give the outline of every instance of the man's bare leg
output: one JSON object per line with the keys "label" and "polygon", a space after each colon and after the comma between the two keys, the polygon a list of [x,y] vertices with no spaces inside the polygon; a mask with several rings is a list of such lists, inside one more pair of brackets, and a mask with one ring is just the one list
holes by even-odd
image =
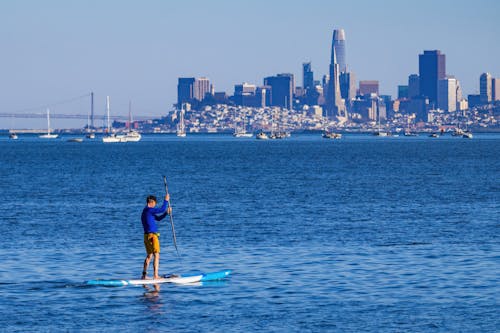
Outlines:
{"label": "man's bare leg", "polygon": [[145,279],[146,277],[148,268],[151,260],[153,256],[152,252],[150,255],[149,253],[144,261],[143,271],[141,279]]}
{"label": "man's bare leg", "polygon": [[159,267],[160,253],[154,253],[154,261],[153,265],[154,269],[154,277],[152,278],[156,279],[160,278],[158,274]]}

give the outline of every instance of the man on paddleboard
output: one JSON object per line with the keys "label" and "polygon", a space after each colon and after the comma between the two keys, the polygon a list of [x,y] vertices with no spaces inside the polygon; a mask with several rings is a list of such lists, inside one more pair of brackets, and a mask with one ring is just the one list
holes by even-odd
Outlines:
{"label": "man on paddleboard", "polygon": [[142,279],[146,279],[147,271],[151,260],[154,255],[154,264],[153,262],[154,274],[153,279],[157,279],[161,277],[158,275],[160,254],[160,248],[158,227],[156,221],[160,221],[168,215],[172,213],[171,207],[166,208],[169,200],[169,194],[167,193],[161,208],[156,208],[157,201],[155,196],[151,195],[146,198],[147,205],[143,210],[141,217],[142,224],[144,229],[144,242],[147,254],[143,268]]}

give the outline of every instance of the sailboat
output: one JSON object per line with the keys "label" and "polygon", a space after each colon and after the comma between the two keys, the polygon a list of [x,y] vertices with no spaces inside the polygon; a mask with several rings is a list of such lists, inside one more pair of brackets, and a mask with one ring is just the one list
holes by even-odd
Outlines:
{"label": "sailboat", "polygon": [[[91,139],[95,139],[95,135],[93,125],[92,123],[92,128],[91,130],[90,121],[90,113],[89,115],[88,113],[87,118],[86,138]],[[93,95],[93,91],[91,94],[91,109],[90,111],[93,117]]]}
{"label": "sailboat", "polygon": [[183,105],[184,107],[183,103],[181,106],[181,110],[179,112],[179,122],[177,126],[177,128],[176,135],[179,137],[185,137],[186,135],[184,119],[184,110]]}
{"label": "sailboat", "polygon": [[51,134],[50,129],[50,112],[48,108],[47,110],[47,134],[39,135],[39,138],[46,139],[54,139],[58,137],[58,134]]}
{"label": "sailboat", "polygon": [[125,135],[125,140],[128,142],[136,142],[140,141],[142,137],[140,133],[138,131],[131,129],[132,120],[131,111],[131,102],[129,102],[129,119],[128,130],[126,134]]}
{"label": "sailboat", "polygon": [[243,114],[243,123],[241,128],[238,127],[236,123],[235,129],[233,135],[234,137],[243,138],[250,138],[254,135],[251,133],[247,133],[246,131],[246,127],[245,123],[246,115],[244,111]]}
{"label": "sailboat", "polygon": [[102,142],[107,143],[126,142],[126,140],[124,136],[116,136],[118,135],[112,133],[111,125],[110,120],[109,100],[109,96],[107,96],[106,104],[107,116],[107,131],[108,135],[107,135],[102,138]]}
{"label": "sailboat", "polygon": [[380,111],[378,107],[376,107],[376,104],[374,100],[372,100],[372,110],[376,108],[377,112],[377,116],[378,130],[374,132],[374,134],[375,136],[386,137],[390,135],[390,133],[385,131],[383,131],[381,130],[380,119]]}

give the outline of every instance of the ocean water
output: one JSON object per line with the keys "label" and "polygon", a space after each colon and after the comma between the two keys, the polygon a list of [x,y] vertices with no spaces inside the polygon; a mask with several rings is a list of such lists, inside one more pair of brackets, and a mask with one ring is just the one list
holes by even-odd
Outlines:
{"label": "ocean water", "polygon": [[[280,141],[261,141],[221,135],[192,135],[182,139],[169,135],[146,136],[140,143],[106,144],[99,142],[67,143],[65,138],[49,142],[22,136],[17,142],[0,137],[0,332],[327,332],[500,332],[500,134],[477,134],[473,140],[448,137],[378,138],[365,135],[347,135],[341,140],[331,141],[304,134]],[[232,269],[234,273],[226,280],[193,286],[163,285],[158,288],[85,286],[85,280],[100,278],[139,278],[144,257],[140,216],[147,194],[164,195],[162,175],[167,176],[180,255],[178,259],[173,248],[168,218],[161,223],[161,274]]]}

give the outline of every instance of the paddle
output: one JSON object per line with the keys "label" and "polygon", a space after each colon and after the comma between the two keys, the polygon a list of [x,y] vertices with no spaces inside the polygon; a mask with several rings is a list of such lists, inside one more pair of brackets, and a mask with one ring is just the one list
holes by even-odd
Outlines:
{"label": "paddle", "polygon": [[[175,227],[174,226],[172,212],[168,215],[170,216],[170,220],[172,232],[173,241],[178,257],[180,257],[177,246],[175,231]],[[168,188],[167,183],[166,176],[163,176],[164,183],[165,187],[166,194],[168,194]],[[170,199],[168,202],[168,208],[171,208]]]}

